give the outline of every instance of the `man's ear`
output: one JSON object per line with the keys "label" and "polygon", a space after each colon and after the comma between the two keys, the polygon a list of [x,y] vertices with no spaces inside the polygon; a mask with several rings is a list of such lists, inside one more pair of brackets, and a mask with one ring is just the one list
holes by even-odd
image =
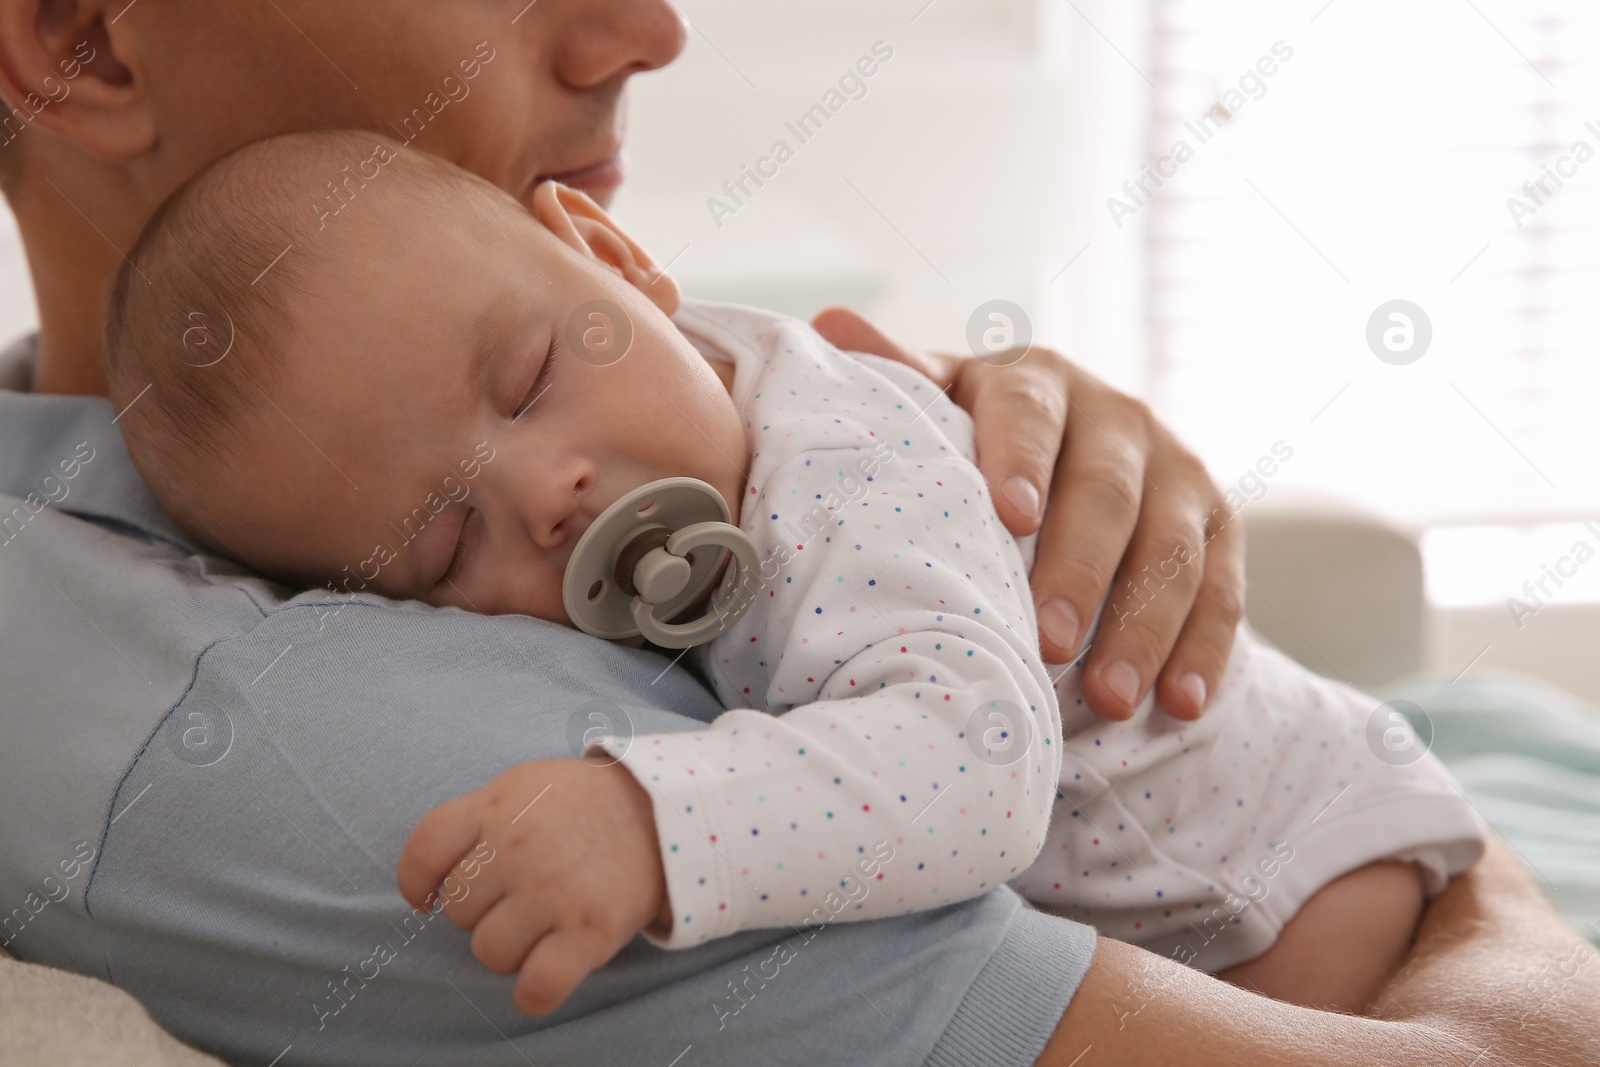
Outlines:
{"label": "man's ear", "polygon": [[649,254],[629,237],[608,214],[585,194],[553,181],[545,181],[536,188],[531,202],[534,216],[560,240],[585,257],[597,260],[616,271],[648,297],[669,316],[676,314],[680,301],[680,291],[674,279],[658,266]]}
{"label": "man's ear", "polygon": [[10,143],[28,125],[34,125],[96,157],[122,163],[152,149],[156,141],[155,123],[146,104],[144,85],[115,53],[127,45],[114,23],[126,5],[99,0],[0,0],[0,115],[0,152],[16,150]]}

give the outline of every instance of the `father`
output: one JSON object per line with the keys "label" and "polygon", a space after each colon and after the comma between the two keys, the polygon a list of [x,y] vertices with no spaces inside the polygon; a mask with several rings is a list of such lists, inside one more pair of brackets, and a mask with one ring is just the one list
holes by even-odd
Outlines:
{"label": "father", "polygon": [[[460,930],[405,905],[394,888],[394,861],[419,816],[519,763],[571,757],[595,710],[644,732],[695,727],[720,709],[701,684],[650,651],[611,648],[537,619],[469,615],[323,591],[295,594],[198,551],[158,508],[126,457],[103,386],[101,322],[110,280],[152,210],[204,163],[258,136],[316,126],[370,127],[454,160],[526,199],[537,179],[554,176],[605,201],[620,180],[621,92],[631,74],[665,65],[683,48],[685,27],[665,0],[268,1],[218,10],[197,0],[0,0],[0,180],[22,228],[40,306],[41,329],[0,363],[0,679],[8,729],[0,750],[0,943],[16,955],[116,981],[179,1036],[241,1063],[796,1062],[1067,1064],[1092,1045],[1101,1061],[1336,1062],[1333,1046],[1356,1041],[1399,1062],[1516,1058],[1522,1046],[1596,1057],[1582,1009],[1596,997],[1596,974],[1536,983],[1576,939],[1500,852],[1433,903],[1418,951],[1378,1002],[1384,1023],[1278,1005],[1022,906],[1009,890],[895,921],[745,934],[692,951],[664,953],[636,941],[549,1017],[530,1018],[511,1005],[511,981],[478,967]],[[1238,524],[1201,537],[1221,499],[1196,462],[1143,409],[1047,352],[1006,368],[900,352],[975,412],[982,463],[1008,526],[1020,534],[1040,526],[1040,492],[1055,489],[1035,577],[1048,658],[1066,660],[1112,575],[1134,575],[1185,543],[1199,559],[1161,599],[1092,649],[1087,688],[1102,714],[1124,717],[1153,684],[1172,713],[1193,718],[1219,683],[1240,600]],[[836,311],[817,325],[845,347],[897,354],[866,322]],[[471,893],[473,867],[464,866],[445,893]]]}

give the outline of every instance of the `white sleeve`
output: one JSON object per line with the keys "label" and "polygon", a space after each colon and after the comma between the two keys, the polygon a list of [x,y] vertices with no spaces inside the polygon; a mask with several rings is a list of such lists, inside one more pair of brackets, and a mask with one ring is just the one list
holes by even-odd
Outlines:
{"label": "white sleeve", "polygon": [[1016,548],[997,518],[977,468],[954,454],[914,458],[881,448],[810,451],[781,466],[762,486],[760,521],[746,526],[766,558],[752,608],[711,645],[710,675],[728,711],[703,730],[614,740],[609,748],[651,792],[674,920],[669,936],[648,935],[663,947],[687,947],[744,929],[896,915],[970,898],[1008,880],[1029,865],[1042,846],[1055,793],[1061,750],[1059,713],[1039,653],[1031,599]]}

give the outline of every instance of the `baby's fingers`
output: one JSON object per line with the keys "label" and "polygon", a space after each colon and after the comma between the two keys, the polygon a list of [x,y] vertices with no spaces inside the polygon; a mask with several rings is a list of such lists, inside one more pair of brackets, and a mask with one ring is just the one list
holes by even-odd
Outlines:
{"label": "baby's fingers", "polygon": [[503,898],[476,924],[471,941],[471,953],[487,969],[498,974],[513,974],[522,968],[536,942],[551,931],[548,919],[520,905],[515,896]]}
{"label": "baby's fingers", "polygon": [[[456,800],[437,807],[424,816],[413,830],[397,863],[397,882],[402,896],[416,908],[425,910],[432,906],[434,893],[459,861],[482,840],[478,823]],[[444,895],[446,900],[459,899],[461,892],[447,885]]]}
{"label": "baby's fingers", "polygon": [[598,930],[583,928],[558,928],[538,941],[522,966],[513,996],[514,1004],[526,1014],[540,1016],[554,1013],[588,975],[608,961],[617,951]]}

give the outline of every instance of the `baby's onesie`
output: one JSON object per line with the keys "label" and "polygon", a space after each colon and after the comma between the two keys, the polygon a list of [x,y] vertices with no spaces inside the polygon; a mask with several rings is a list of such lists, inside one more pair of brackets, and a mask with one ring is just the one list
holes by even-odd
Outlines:
{"label": "baby's onesie", "polygon": [[[1219,691],[1197,722],[1174,720],[1148,695],[1130,719],[1118,723],[1100,718],[1083,701],[1081,669],[1047,668],[1055,679],[1064,733],[1061,779],[1046,848],[1011,884],[1028,900],[1116,937],[1213,973],[1263,954],[1311,894],[1341,875],[1383,858],[1416,861],[1429,898],[1482,857],[1487,826],[1437,758],[1426,751],[1399,713],[1351,687],[1315,674],[1259,640],[1241,623]],[[1031,567],[1033,539],[1023,539],[1024,557]],[[1104,617],[1098,627],[1118,625],[1116,617]]]}
{"label": "baby's onesie", "polygon": [[605,747],[634,773],[652,797],[674,923],[662,946],[688,946],[745,929],[883,917],[967,899],[1005,882],[1028,866],[1043,845],[1060,770],[1060,721],[1038,648],[1032,603],[1016,545],[998,522],[972,455],[971,420],[919,374],[887,360],[837,352],[798,320],[754,309],[686,301],[674,322],[708,359],[735,362],[732,397],[745,422],[751,456],[742,501],[729,501],[764,562],[744,593],[754,604],[715,640],[687,652],[728,710],[704,730],[613,738]]}
{"label": "baby's onesie", "polygon": [[754,603],[726,632],[690,653],[728,711],[705,730],[614,741],[612,751],[651,788],[675,923],[663,946],[691,945],[741,929],[877,917],[967,898],[1006,880],[1031,900],[1182,961],[1215,971],[1260,954],[1310,895],[1337,876],[1384,856],[1414,859],[1423,867],[1430,896],[1482,854],[1484,825],[1433,756],[1400,767],[1377,758],[1366,737],[1378,701],[1313,674],[1240,631],[1221,690],[1197,723],[1174,721],[1147,698],[1128,722],[1103,721],[1082,702],[1080,668],[1042,664],[1028,581],[1035,538],[1012,539],[996,516],[975,463],[971,418],[915,371],[888,360],[833,350],[803,322],[756,309],[687,300],[674,322],[707,358],[735,363],[733,394],[753,454],[739,521],[766,562],[744,592]]}

